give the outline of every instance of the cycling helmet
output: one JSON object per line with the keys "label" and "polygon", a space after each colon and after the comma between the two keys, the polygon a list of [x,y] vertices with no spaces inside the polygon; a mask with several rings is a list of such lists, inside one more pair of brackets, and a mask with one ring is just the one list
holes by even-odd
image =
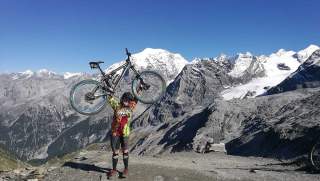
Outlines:
{"label": "cycling helmet", "polygon": [[120,103],[126,102],[127,100],[127,102],[135,100],[134,99],[134,97],[131,92],[127,92],[123,93],[123,94],[120,101],[122,102]]}

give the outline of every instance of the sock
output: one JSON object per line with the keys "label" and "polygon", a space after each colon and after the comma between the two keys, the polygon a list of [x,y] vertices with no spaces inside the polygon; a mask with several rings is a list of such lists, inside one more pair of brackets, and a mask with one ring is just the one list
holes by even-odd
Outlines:
{"label": "sock", "polygon": [[129,157],[129,153],[123,153],[123,161],[125,169],[128,169],[128,163]]}
{"label": "sock", "polygon": [[116,170],[117,168],[118,158],[118,154],[116,154],[114,153],[112,157],[112,160],[113,170]]}

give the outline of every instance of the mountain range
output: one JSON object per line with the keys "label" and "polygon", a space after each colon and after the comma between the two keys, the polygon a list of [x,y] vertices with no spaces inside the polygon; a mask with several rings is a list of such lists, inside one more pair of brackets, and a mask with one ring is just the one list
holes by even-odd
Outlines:
{"label": "mountain range", "polygon": [[[197,150],[207,143],[225,143],[228,153],[233,154],[268,156],[292,157],[307,153],[305,149],[295,149],[294,153],[289,151],[283,152],[288,148],[292,148],[294,142],[281,142],[285,140],[289,140],[313,138],[310,134],[319,129],[319,122],[315,119],[319,113],[319,105],[316,101],[319,95],[319,46],[311,45],[299,52],[287,51],[282,49],[268,56],[255,56],[248,52],[231,56],[223,55],[213,58],[198,58],[192,61],[188,61],[179,54],[160,49],[154,49],[148,48],[139,53],[133,55],[133,64],[139,70],[152,69],[162,74],[168,85],[165,95],[156,103],[152,105],[145,105],[139,103],[132,122],[131,152],[138,154],[156,154],[188,150]],[[99,114],[91,116],[85,116],[77,113],[70,107],[68,98],[71,87],[80,80],[87,79],[99,79],[98,74],[76,73],[68,72],[62,75],[43,69],[35,72],[29,70],[24,72],[0,74],[0,136],[0,145],[21,160],[39,162],[77,150],[92,143],[107,141],[112,119],[112,110],[108,107]],[[129,89],[131,79],[125,79],[119,87],[119,91],[116,96]],[[259,146],[263,141],[267,142],[270,137],[278,140],[277,146],[270,144]],[[123,60],[106,69],[107,72],[120,65]],[[290,109],[301,110],[300,115]],[[302,117],[311,112],[312,117]],[[260,149],[267,150],[258,154]]]}

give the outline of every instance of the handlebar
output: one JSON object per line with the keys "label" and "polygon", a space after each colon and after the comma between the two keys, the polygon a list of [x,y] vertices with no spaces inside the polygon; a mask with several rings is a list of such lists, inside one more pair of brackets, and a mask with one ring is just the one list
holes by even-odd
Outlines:
{"label": "handlebar", "polygon": [[125,48],[126,52],[126,54],[128,57],[128,59],[131,55],[131,53],[127,50],[129,49]]}

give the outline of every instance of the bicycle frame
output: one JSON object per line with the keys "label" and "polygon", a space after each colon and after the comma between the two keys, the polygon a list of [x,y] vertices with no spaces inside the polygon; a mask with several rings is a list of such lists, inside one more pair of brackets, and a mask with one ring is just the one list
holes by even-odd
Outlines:
{"label": "bicycle frame", "polygon": [[[97,67],[100,71],[103,77],[101,80],[102,83],[104,81],[107,85],[109,80],[109,79],[120,70],[122,69],[122,71],[120,75],[115,79],[115,83],[114,83],[113,87],[110,87],[114,90],[115,90],[119,83],[123,78],[125,73],[130,69],[134,72],[137,77],[141,77],[140,76],[139,72],[135,69],[130,60],[130,55],[129,53],[127,60],[126,58],[126,62],[117,68],[113,70],[107,74],[103,71],[99,65],[100,64],[96,65],[99,67]],[[106,94],[102,95],[95,95],[95,97],[98,97],[108,95]],[[96,88],[92,91],[94,92],[98,89]]]}

